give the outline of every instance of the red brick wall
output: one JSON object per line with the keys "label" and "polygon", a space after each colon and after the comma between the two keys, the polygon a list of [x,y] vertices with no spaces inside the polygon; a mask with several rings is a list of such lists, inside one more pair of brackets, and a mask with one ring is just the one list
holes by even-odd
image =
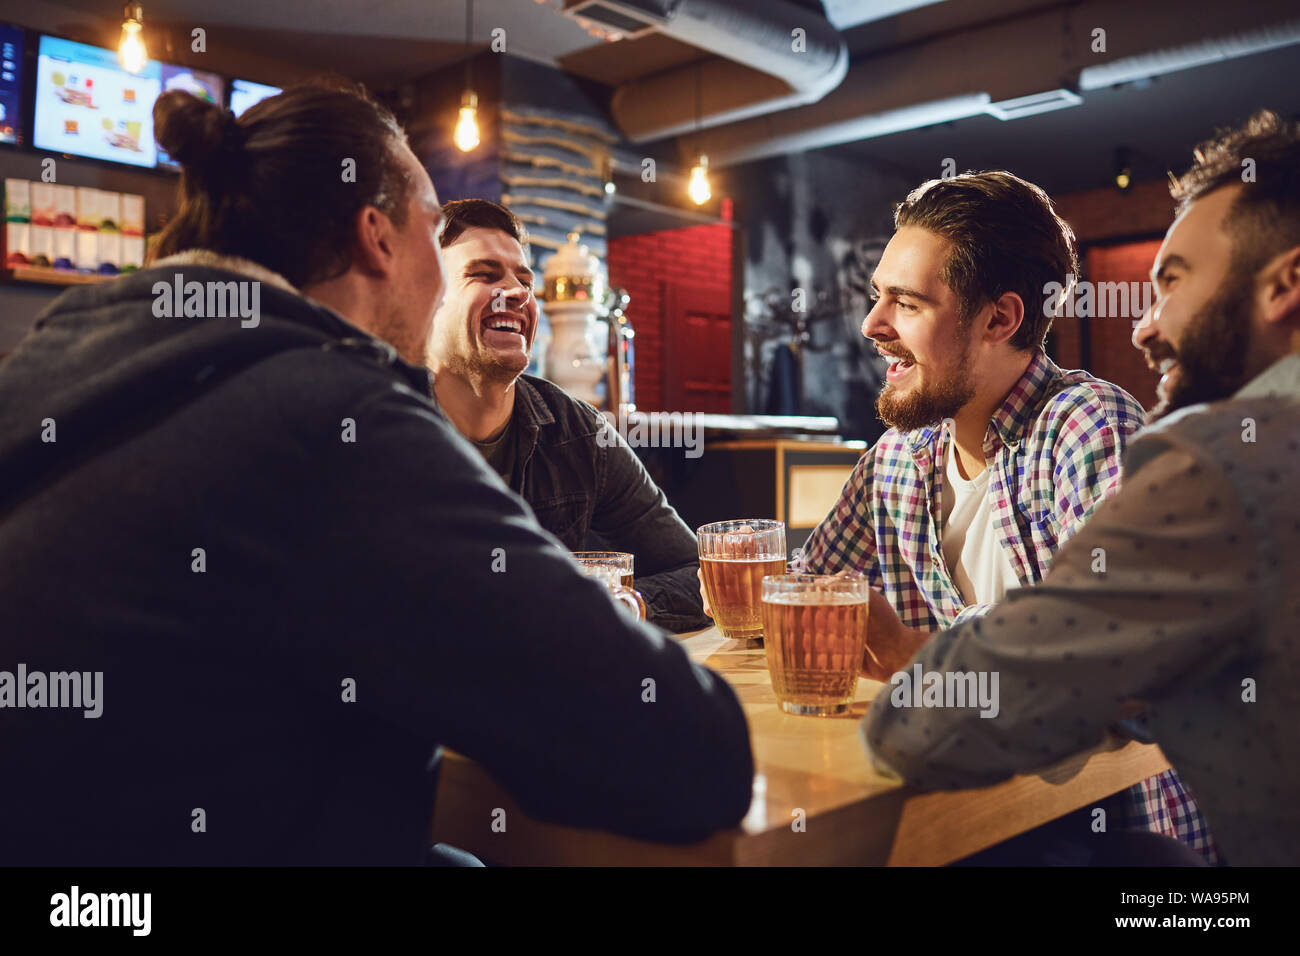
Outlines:
{"label": "red brick wall", "polygon": [[663,351],[664,321],[660,282],[680,281],[712,286],[729,296],[732,288],[732,227],[721,224],[709,224],[615,238],[608,243],[607,264],[611,286],[625,288],[631,297],[628,312],[635,332],[636,362],[635,382],[637,406],[642,410],[671,410],[663,408]]}

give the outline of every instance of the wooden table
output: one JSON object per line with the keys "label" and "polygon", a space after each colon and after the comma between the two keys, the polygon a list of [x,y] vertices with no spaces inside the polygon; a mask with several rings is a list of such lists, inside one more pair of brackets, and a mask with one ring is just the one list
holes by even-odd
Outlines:
{"label": "wooden table", "polygon": [[[871,771],[858,735],[859,722],[873,696],[886,685],[861,678],[855,704],[844,718],[789,716],[777,707],[762,648],[748,649],[710,629],[679,637],[693,659],[719,672],[733,685],[747,713],[756,765],[753,804],[741,825],[693,846],[666,846],[593,830],[547,824],[530,819],[478,765],[456,753],[445,752],[436,800],[433,837],[498,863],[520,865],[942,865],[964,857],[1103,798],[1170,767],[1158,747],[1112,737],[1093,749],[1070,757],[1036,774],[1018,776],[994,787],[922,794]],[[506,809],[507,832],[495,833],[483,824],[497,807]]]}

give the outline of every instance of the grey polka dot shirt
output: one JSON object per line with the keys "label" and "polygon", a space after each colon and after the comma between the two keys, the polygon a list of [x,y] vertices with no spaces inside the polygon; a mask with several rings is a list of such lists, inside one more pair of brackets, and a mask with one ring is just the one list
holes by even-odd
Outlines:
{"label": "grey polka dot shirt", "polygon": [[1039,585],[1011,591],[988,615],[939,633],[918,652],[907,671],[998,673],[997,716],[981,717],[979,707],[904,707],[891,700],[889,685],[878,694],[862,726],[871,759],[925,789],[984,785],[1034,769],[1096,744],[1125,708],[1145,704],[1152,736],[1195,794],[1227,862],[1238,865],[1300,864],[1300,492],[1300,354],[1292,354],[1268,368],[1229,400],[1186,409],[1141,432],[1126,450],[1124,485],[1058,553],[1047,575]]}

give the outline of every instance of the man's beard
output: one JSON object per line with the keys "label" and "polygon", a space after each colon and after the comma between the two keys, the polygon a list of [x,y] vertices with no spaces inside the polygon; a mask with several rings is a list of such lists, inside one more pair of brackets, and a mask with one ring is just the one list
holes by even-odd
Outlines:
{"label": "man's beard", "polygon": [[[904,432],[934,424],[955,416],[974,395],[975,390],[971,375],[971,342],[968,336],[961,356],[941,378],[932,382],[923,376],[921,384],[904,393],[888,381],[877,400],[877,415],[888,426]],[[913,359],[910,353],[898,352],[907,360]],[[917,374],[922,375],[922,368],[914,365]]]}
{"label": "man's beard", "polygon": [[[471,348],[467,354],[450,350],[443,358],[442,367],[448,372],[471,383],[476,389],[488,385],[509,385],[516,381],[527,368],[527,363],[517,369],[514,362],[504,364],[491,354],[485,345],[480,348]],[[526,357],[531,357],[531,349],[525,351]]]}
{"label": "man's beard", "polygon": [[1180,409],[1196,404],[1224,399],[1238,391],[1250,377],[1246,370],[1250,342],[1253,280],[1251,271],[1234,267],[1209,302],[1194,315],[1176,348],[1158,347],[1150,352],[1147,363],[1157,365],[1166,357],[1173,358],[1179,363],[1166,386],[1164,398],[1148,415],[1148,422],[1154,422]]}

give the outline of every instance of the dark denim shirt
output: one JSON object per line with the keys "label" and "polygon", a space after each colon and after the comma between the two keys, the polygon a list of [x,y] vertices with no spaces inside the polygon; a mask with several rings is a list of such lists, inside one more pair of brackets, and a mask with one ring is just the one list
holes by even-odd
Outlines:
{"label": "dark denim shirt", "polygon": [[698,548],[695,536],[677,514],[624,439],[596,409],[546,380],[524,374],[517,381],[515,406],[518,452],[511,488],[528,502],[542,527],[561,540],[569,550],[622,550],[635,554],[635,587],[646,600],[649,620],[675,633],[711,626],[712,620],[704,615],[697,576]]}

